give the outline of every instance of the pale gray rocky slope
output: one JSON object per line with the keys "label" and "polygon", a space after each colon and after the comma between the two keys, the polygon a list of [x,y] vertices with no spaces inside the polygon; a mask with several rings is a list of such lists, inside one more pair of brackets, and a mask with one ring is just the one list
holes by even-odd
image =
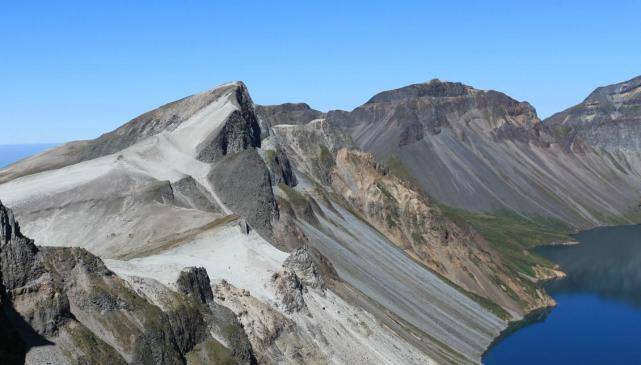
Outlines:
{"label": "pale gray rocky slope", "polygon": [[[367,215],[353,198],[339,187],[337,174],[351,168],[342,165],[339,157],[351,144],[351,140],[322,120],[316,120],[304,125],[280,125],[273,127],[273,135],[286,150],[291,159],[300,183],[295,189],[280,184],[277,195],[282,207],[289,206],[296,223],[302,230],[309,245],[320,251],[334,266],[338,275],[395,317],[394,321],[414,330],[422,347],[438,361],[455,363],[475,361],[484,350],[488,343],[507,323],[450,285],[428,268],[427,261],[418,260],[398,248],[391,235],[385,235],[378,221]],[[463,237],[456,237],[452,230],[452,240],[448,243],[433,238],[424,243],[436,250],[446,246],[464,246]],[[421,219],[426,231],[443,229],[445,225],[434,224],[418,214],[408,214],[407,221]],[[379,172],[375,172],[365,188],[352,180],[353,188],[376,189],[383,180]],[[371,208],[383,206],[384,198],[370,204]],[[418,204],[418,201],[407,201],[393,207]],[[446,263],[446,258],[436,258],[436,263]],[[454,277],[457,270],[450,267],[450,277]],[[390,189],[397,187],[398,182],[390,182]],[[363,160],[356,163],[363,166],[367,161]],[[483,274],[477,273],[481,282]],[[522,310],[511,307],[516,312]],[[486,282],[481,285],[494,285]]]}
{"label": "pale gray rocky slope", "polygon": [[[302,184],[285,149],[270,132],[268,122],[259,118],[243,83],[234,83],[163,106],[96,140],[69,144],[23,161],[0,171],[0,196],[23,223],[24,231],[42,244],[61,247],[79,246],[102,258],[107,269],[162,312],[171,310],[178,300],[172,297],[184,287],[202,288],[181,278],[184,269],[194,266],[206,268],[216,304],[231,310],[241,324],[258,362],[294,364],[319,363],[384,363],[388,364],[473,363],[506,323],[422,266],[404,258],[414,274],[426,278],[425,283],[414,278],[408,288],[426,292],[425,296],[404,299],[405,305],[394,305],[397,291],[390,291],[373,281],[380,279],[399,289],[405,277],[403,265],[397,263],[405,255],[361,218],[353,217],[332,223],[352,234],[333,237],[325,248],[311,244],[305,226],[296,220],[279,194],[281,187],[292,188]],[[356,261],[366,275],[352,275],[334,265],[339,258],[327,256],[335,249],[344,250],[363,228],[374,240],[360,243],[378,249],[392,272],[376,274],[376,256],[360,257],[354,254],[341,259],[339,267],[349,267],[349,261]],[[216,353],[217,344],[209,340],[199,343],[180,333],[174,334],[180,359],[195,363]],[[236,356],[230,337],[221,336],[213,322],[208,333]],[[298,257],[300,250],[307,250],[310,260],[286,260],[293,252]],[[119,352],[125,362],[141,362],[129,352]],[[326,174],[330,167],[319,163],[317,167]],[[322,274],[322,285],[309,277]],[[416,308],[433,308],[421,310],[421,315],[412,315]],[[32,348],[26,357],[38,355]],[[197,289],[194,300],[202,296]],[[107,337],[112,330],[100,332]],[[148,328],[143,320],[141,331]]]}

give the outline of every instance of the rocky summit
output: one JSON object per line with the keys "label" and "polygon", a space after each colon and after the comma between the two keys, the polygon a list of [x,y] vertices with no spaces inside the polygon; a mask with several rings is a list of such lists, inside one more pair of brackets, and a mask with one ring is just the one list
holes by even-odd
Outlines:
{"label": "rocky summit", "polygon": [[641,133],[641,76],[621,83],[597,88],[582,103],[554,115],[544,121],[556,134],[568,152],[575,151],[580,153],[585,149],[603,150],[613,153],[620,151],[641,151],[641,141],[639,137]]}
{"label": "rocky summit", "polygon": [[595,90],[583,103],[541,121],[531,105],[496,91],[479,90],[463,84],[434,80],[380,93],[352,111],[318,112],[305,103],[256,106],[243,82],[234,82],[161,106],[96,139],[68,143],[0,169],[0,253],[0,358],[7,364],[347,364],[475,364],[509,323],[556,304],[540,283],[564,275],[559,268],[528,250],[538,244],[566,241],[575,230],[616,223],[638,223],[641,186],[641,78]]}

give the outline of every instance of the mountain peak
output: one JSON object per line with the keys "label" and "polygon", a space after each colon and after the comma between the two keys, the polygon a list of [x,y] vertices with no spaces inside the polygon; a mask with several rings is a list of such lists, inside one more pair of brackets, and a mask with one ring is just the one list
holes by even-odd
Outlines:
{"label": "mountain peak", "polygon": [[452,82],[442,81],[438,79],[432,79],[431,81],[424,83],[414,84],[399,88],[379,93],[370,99],[367,103],[371,103],[390,102],[412,98],[433,97],[456,97],[464,95],[475,89],[471,87],[458,82]]}
{"label": "mountain peak", "polygon": [[596,88],[583,102],[603,102],[607,103],[612,102],[616,102],[616,98],[623,99],[641,99],[641,75],[626,81]]}
{"label": "mountain peak", "polygon": [[581,103],[553,115],[545,120],[545,124],[557,130],[569,151],[572,146],[586,145],[611,150],[624,150],[637,151],[641,149],[641,139],[637,138],[641,131],[641,117],[639,113],[641,109],[641,75],[627,81],[597,88]]}

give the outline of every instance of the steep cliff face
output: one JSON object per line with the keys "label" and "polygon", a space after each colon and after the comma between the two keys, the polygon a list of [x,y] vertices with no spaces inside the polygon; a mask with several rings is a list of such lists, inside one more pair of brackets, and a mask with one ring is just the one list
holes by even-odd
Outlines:
{"label": "steep cliff face", "polygon": [[[327,114],[328,121],[348,132],[360,148],[374,154],[379,161],[391,165],[400,163],[421,189],[440,202],[476,212],[492,212],[511,211],[525,216],[534,221],[549,219],[576,229],[617,222],[632,222],[630,215],[635,211],[640,185],[641,156],[636,144],[637,138],[622,137],[627,133],[638,134],[634,117],[637,94],[635,81],[597,91],[586,101],[601,117],[590,117],[596,123],[574,128],[570,116],[580,112],[575,108],[542,124],[528,103],[517,101],[499,92],[476,90],[464,84],[433,81],[381,93],[351,112],[333,111]],[[621,122],[601,123],[606,114],[614,118],[622,118]],[[597,148],[616,145],[622,148]]]}
{"label": "steep cliff face", "polygon": [[[435,202],[423,194],[411,182],[398,177],[387,167],[375,161],[372,155],[341,146],[350,146],[347,142],[340,144],[327,142],[347,139],[341,138],[341,132],[328,126],[324,121],[315,121],[303,126],[279,126],[274,128],[274,136],[283,139],[298,172],[305,175],[307,184],[315,183],[314,192],[322,191],[329,200],[336,199],[359,213],[361,218],[373,226],[394,244],[404,250],[408,255],[473,296],[479,296],[500,306],[491,306],[497,313],[506,318],[518,317],[534,309],[553,305],[553,300],[531,282],[538,280],[539,274],[550,273],[552,268],[545,261],[526,263],[527,273],[503,261],[514,258],[502,257],[491,244],[472,228],[466,225],[460,226],[449,219]],[[324,217],[318,201],[303,191],[281,187],[298,220],[319,228]],[[317,170],[315,161],[326,160],[327,170]],[[325,125],[325,133],[318,134],[318,125]],[[321,189],[323,183],[330,189]]]}
{"label": "steep cliff face", "polygon": [[592,92],[582,103],[554,115],[544,121],[557,135],[567,151],[580,152],[586,148],[602,149],[611,153],[628,153],[641,151],[641,76],[624,82],[599,88]]}
{"label": "steep cliff face", "polygon": [[339,112],[329,112],[327,118],[345,128],[359,146],[366,150],[377,151],[392,145],[403,146],[415,143],[431,135],[437,135],[445,128],[454,130],[459,137],[464,139],[467,128],[496,139],[510,139],[526,141],[532,139],[538,141],[539,121],[533,108],[528,103],[515,101],[504,94],[494,91],[483,91],[458,83],[442,82],[438,80],[433,80],[428,83],[412,85],[394,90],[382,92],[371,98],[368,102],[349,113]]}
{"label": "steep cliff face", "polygon": [[332,178],[332,188],[363,214],[371,224],[412,257],[427,267],[465,290],[497,304],[512,314],[498,312],[508,319],[521,316],[532,310],[553,305],[554,301],[542,290],[533,286],[530,281],[538,278],[525,279],[516,271],[512,271],[510,267],[483,237],[475,231],[460,227],[446,217],[437,206],[408,183],[391,174],[368,154],[351,150],[343,149],[337,152],[336,163]]}
{"label": "steep cliff face", "polygon": [[[372,300],[380,304],[385,312],[394,317],[378,318],[392,328],[400,325],[416,328],[415,334],[422,332],[429,336],[418,335],[420,347],[438,362],[449,363],[473,362],[492,335],[504,323],[498,316],[506,318],[517,317],[524,309],[495,284],[491,284],[487,276],[479,266],[487,269],[486,265],[475,263],[464,256],[473,251],[485,260],[492,262],[492,254],[467,246],[461,239],[466,235],[452,223],[450,227],[438,221],[442,217],[426,204],[428,200],[395,177],[391,176],[367,154],[345,148],[353,145],[349,137],[323,120],[316,120],[304,125],[280,125],[273,127],[273,135],[284,148],[291,160],[299,181],[295,189],[280,184],[276,195],[290,205],[295,222],[305,235],[309,246],[315,248],[329,259],[335,267],[338,276]],[[507,311],[496,305],[485,308],[474,301],[492,292],[492,300],[501,301]],[[546,305],[547,295],[539,298],[524,296],[534,306]],[[462,267],[469,264],[479,276],[473,280]],[[452,289],[453,282],[469,284],[469,291]],[[368,300],[351,297],[349,292],[338,290],[341,295],[366,304]],[[443,316],[435,315],[433,311],[448,313]],[[492,280],[504,273],[492,274]],[[298,302],[291,297],[293,305]],[[476,289],[483,294],[474,294]]]}

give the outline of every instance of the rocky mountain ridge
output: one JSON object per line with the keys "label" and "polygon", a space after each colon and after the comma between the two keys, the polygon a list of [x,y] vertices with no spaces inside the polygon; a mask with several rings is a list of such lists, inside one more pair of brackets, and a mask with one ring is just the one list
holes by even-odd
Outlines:
{"label": "rocky mountain ridge", "polygon": [[625,82],[598,88],[594,91],[581,103],[546,119],[545,124],[558,133],[566,150],[580,151],[584,149],[583,145],[590,148],[599,149],[615,153],[619,150],[630,151],[641,151],[641,141],[638,137],[641,133],[641,75]]}
{"label": "rocky mountain ridge", "polygon": [[[409,262],[418,275],[428,276],[431,286],[445,293],[437,295],[440,301],[453,295],[459,299],[429,306],[463,317],[440,325],[438,317],[422,309],[427,317],[412,317],[406,307],[394,306],[393,294],[376,288],[376,300],[361,291],[376,285],[376,279],[348,277],[336,263],[292,214],[280,189],[301,189],[307,182],[295,172],[295,163],[263,119],[259,118],[243,83],[233,83],[173,103],[151,112],[96,140],[65,145],[1,170],[0,195],[24,223],[24,230],[36,240],[61,250],[77,245],[102,258],[105,267],[158,311],[172,311],[185,295],[180,288],[193,288],[195,295],[186,295],[189,303],[207,296],[195,279],[183,280],[182,272],[190,267],[203,267],[209,277],[215,304],[224,307],[239,322],[257,362],[290,364],[366,362],[383,363],[474,363],[505,322],[429,273],[426,269]],[[225,350],[208,340],[202,343],[198,333],[176,333],[176,342],[189,344],[176,360],[197,363]],[[237,352],[215,324],[209,325],[211,336],[236,357]],[[465,328],[478,327],[478,332],[471,332],[469,344],[446,331],[452,325],[458,334],[466,334]],[[356,222],[345,221],[339,224],[352,231],[366,224],[358,217]],[[381,249],[399,254],[383,236],[376,236]],[[451,346],[422,333],[437,325],[439,339],[453,342]],[[413,334],[401,330],[401,323],[421,325]],[[370,273],[378,276],[369,260],[360,259]],[[126,353],[125,362],[140,364],[142,360]],[[340,236],[332,244],[346,244],[352,236]],[[319,160],[314,166],[327,174],[331,170]],[[108,328],[100,331],[107,339],[118,329]],[[403,279],[392,275],[388,279],[394,287]],[[216,319],[217,310],[202,319]],[[414,285],[425,286],[424,282],[414,279]],[[159,364],[172,362],[167,359],[157,359]],[[28,350],[27,357],[34,356],[34,350]],[[430,293],[422,301],[432,301]]]}
{"label": "rocky mountain ridge", "polygon": [[[634,222],[641,188],[638,182],[641,159],[638,100],[640,77],[623,83],[597,89],[581,104],[541,122],[530,104],[517,101],[500,92],[478,90],[466,85],[435,80],[380,93],[353,111],[330,111],[324,115],[329,123],[347,132],[359,148],[373,154],[379,162],[404,169],[423,191],[442,203],[476,212],[513,212],[534,221],[547,220],[568,226],[569,230],[583,229],[605,224]],[[284,119],[293,119],[296,115],[288,115]]]}
{"label": "rocky mountain ridge", "polygon": [[[555,304],[536,282],[561,274],[549,263],[528,252],[530,246],[577,228],[633,219],[627,212],[637,192],[641,163],[639,151],[608,142],[612,149],[592,144],[577,122],[540,122],[533,107],[499,92],[477,90],[463,84],[432,81],[378,94],[354,111],[317,112],[305,104],[255,106],[244,84],[236,82],[162,106],[93,141],[72,142],[0,170],[0,196],[24,224],[23,230],[50,249],[24,245],[30,254],[10,254],[1,270],[9,300],[1,299],[33,325],[39,335],[57,346],[23,347],[22,356],[33,363],[38,356],[57,356],[67,362],[98,362],[81,346],[67,355],[66,329],[47,333],[29,308],[42,301],[39,295],[22,296],[24,285],[36,288],[42,275],[24,276],[22,255],[43,275],[53,275],[54,298],[67,298],[70,309],[49,301],[40,306],[48,313],[60,313],[105,350],[97,353],[129,363],[146,363],[136,354],[151,343],[161,351],[151,359],[157,363],[207,363],[219,355],[233,363],[478,363],[484,350],[508,324],[531,311]],[[636,84],[632,82],[603,91],[634,129]],[[85,304],[96,286],[111,305],[106,312]],[[125,329],[105,325],[98,314],[122,318]],[[135,327],[136,343],[126,342],[121,335]],[[24,282],[11,285],[14,267]]]}
{"label": "rocky mountain ridge", "polygon": [[[33,241],[23,236],[12,212],[0,204],[0,271],[2,279],[2,315],[6,330],[16,334],[13,340],[20,343],[8,347],[3,337],[3,359],[15,363],[40,364],[44,363],[71,364],[97,363],[184,364],[188,358],[200,359],[202,355],[192,352],[196,346],[218,348],[219,360],[247,364],[255,363],[247,338],[224,335],[223,327],[231,326],[242,334],[242,328],[232,313],[224,307],[208,306],[207,300],[195,296],[193,288],[183,288],[184,296],[169,290],[155,293],[157,299],[168,304],[159,308],[108,269],[99,258],[80,248],[36,247]],[[213,337],[210,330],[218,329],[218,335],[232,350],[227,349]],[[199,280],[195,275],[199,270],[185,271],[183,276]],[[211,289],[207,284],[203,289],[211,298]]]}

